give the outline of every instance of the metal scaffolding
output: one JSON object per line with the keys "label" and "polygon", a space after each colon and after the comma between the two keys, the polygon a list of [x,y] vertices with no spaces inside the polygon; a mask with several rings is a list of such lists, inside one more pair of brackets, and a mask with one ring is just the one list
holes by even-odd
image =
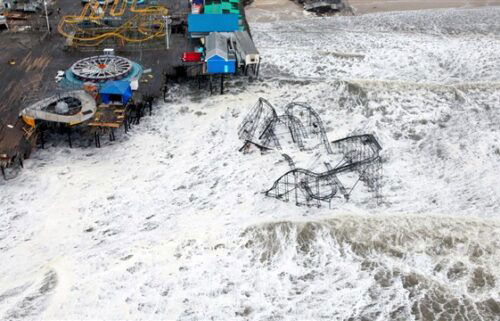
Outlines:
{"label": "metal scaffolding", "polygon": [[[287,201],[294,199],[297,205],[320,206],[323,201],[330,204],[333,199],[342,197],[349,201],[352,192],[359,182],[363,182],[379,203],[381,196],[381,159],[380,155],[381,147],[374,135],[368,134],[347,137],[333,142],[329,142],[323,122],[317,112],[308,104],[293,102],[286,106],[284,115],[278,115],[274,107],[265,99],[259,98],[258,102],[245,117],[238,131],[239,138],[245,142],[241,150],[245,150],[251,145],[257,146],[262,150],[281,149],[283,140],[290,139],[299,150],[317,150],[320,145],[324,147],[325,154],[331,159],[337,158],[337,164],[333,167],[328,161],[320,164],[326,170],[319,172],[303,168],[297,168],[292,158],[288,154],[283,154],[291,169],[278,178],[270,189],[264,193],[268,196]],[[306,141],[314,143],[306,146]]]}
{"label": "metal scaffolding", "polygon": [[[251,144],[258,146],[262,149],[282,149],[282,142],[290,141],[301,150],[311,150],[317,147],[313,140],[314,138],[325,147],[327,153],[331,154],[332,150],[327,138],[324,125],[318,113],[310,106],[304,103],[300,103],[294,102],[286,105],[284,115],[278,115],[274,107],[268,101],[260,97],[257,103],[246,116],[238,131],[239,138],[245,142],[245,147]],[[314,144],[306,144],[306,142],[312,143]]]}
{"label": "metal scaffolding", "polygon": [[167,8],[159,5],[149,6],[143,6],[139,0],[116,0],[111,3],[107,2],[101,5],[98,1],[92,0],[85,5],[79,15],[71,15],[62,17],[58,26],[58,32],[67,39],[67,45],[71,47],[95,47],[106,44],[124,46],[128,44],[141,43],[155,39],[163,40],[169,33],[169,19],[167,19],[168,12]]}
{"label": "metal scaffolding", "polygon": [[[372,192],[378,202],[380,198],[381,160],[379,153],[381,148],[374,135],[360,135],[347,137],[337,141],[332,142],[334,153],[339,152],[342,156],[340,162],[333,168],[330,163],[325,163],[326,171],[318,173],[302,168],[296,168],[291,159],[288,155],[285,157],[292,168],[276,180],[271,188],[264,193],[268,196],[286,201],[295,200],[296,205],[320,206],[322,201],[330,204],[333,199],[342,196],[348,201],[352,192],[360,181],[366,184],[370,192]],[[355,177],[354,182],[350,186],[346,184],[342,178],[342,174],[354,174]]]}

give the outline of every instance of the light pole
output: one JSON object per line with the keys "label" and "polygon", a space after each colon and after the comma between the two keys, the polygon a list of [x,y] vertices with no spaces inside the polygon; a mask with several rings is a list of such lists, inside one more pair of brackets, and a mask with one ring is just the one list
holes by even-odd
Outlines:
{"label": "light pole", "polygon": [[169,49],[170,47],[170,43],[171,25],[172,21],[169,16],[164,16],[163,15],[165,27],[164,25],[165,31],[165,38],[166,48]]}
{"label": "light pole", "polygon": [[48,15],[47,8],[47,4],[46,0],[44,0],[45,15],[46,19],[46,21],[49,35],[51,32],[51,31]]}

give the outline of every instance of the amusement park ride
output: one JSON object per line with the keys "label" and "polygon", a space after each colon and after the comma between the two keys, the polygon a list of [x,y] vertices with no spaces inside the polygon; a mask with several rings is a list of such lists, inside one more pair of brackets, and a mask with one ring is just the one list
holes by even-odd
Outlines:
{"label": "amusement park ride", "polygon": [[116,0],[111,3],[107,1],[101,2],[93,0],[85,4],[79,15],[70,15],[62,17],[59,23],[58,28],[59,33],[67,39],[68,46],[73,47],[96,47],[102,45],[116,45],[119,47],[123,47],[129,44],[140,44],[147,41],[155,39],[165,39],[168,47],[168,39],[170,32],[168,13],[168,9],[160,5],[146,5],[144,0]]}
{"label": "amusement park ride", "polygon": [[325,202],[330,205],[333,200],[342,198],[349,200],[352,192],[359,182],[363,183],[379,204],[381,197],[381,186],[382,164],[380,153],[382,148],[374,135],[369,134],[350,136],[331,142],[328,139],[324,125],[318,113],[310,106],[306,104],[293,102],[287,105],[283,115],[278,115],[274,107],[265,98],[259,98],[258,102],[250,111],[244,119],[238,130],[239,138],[245,142],[240,150],[245,152],[253,145],[258,147],[262,151],[281,150],[284,142],[291,141],[293,146],[288,150],[292,151],[297,148],[302,151],[313,152],[316,158],[311,168],[299,168],[288,154],[282,154],[290,168],[275,181],[271,188],[266,191],[264,195],[286,201],[294,200],[296,205],[319,206]]}

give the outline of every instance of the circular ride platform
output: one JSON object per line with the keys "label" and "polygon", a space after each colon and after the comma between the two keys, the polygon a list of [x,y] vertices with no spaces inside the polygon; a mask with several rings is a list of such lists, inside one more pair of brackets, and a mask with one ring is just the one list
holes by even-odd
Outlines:
{"label": "circular ride platform", "polygon": [[133,62],[126,58],[112,55],[101,55],[99,56],[94,56],[82,59],[73,64],[70,69],[75,78],[81,81],[101,82],[105,82],[109,80],[119,80],[128,76],[131,72],[133,68]]}

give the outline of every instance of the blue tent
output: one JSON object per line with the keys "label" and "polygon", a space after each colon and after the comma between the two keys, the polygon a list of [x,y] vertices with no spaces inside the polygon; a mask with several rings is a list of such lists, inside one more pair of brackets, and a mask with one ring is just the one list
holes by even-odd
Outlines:
{"label": "blue tent", "polygon": [[103,103],[109,104],[112,101],[116,101],[118,100],[125,104],[129,101],[132,96],[132,90],[130,84],[130,82],[126,81],[107,81],[101,88],[99,92]]}

